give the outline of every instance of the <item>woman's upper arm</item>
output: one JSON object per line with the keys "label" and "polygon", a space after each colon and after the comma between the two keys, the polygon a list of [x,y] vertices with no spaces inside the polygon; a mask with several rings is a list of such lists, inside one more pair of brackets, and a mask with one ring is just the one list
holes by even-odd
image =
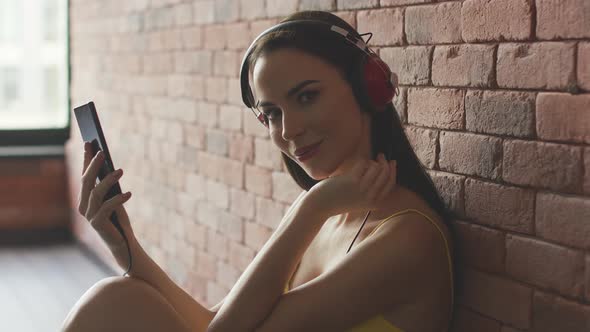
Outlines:
{"label": "woman's upper arm", "polygon": [[437,257],[436,251],[442,250],[440,236],[435,228],[427,222],[418,220],[424,217],[409,215],[395,222],[385,223],[376,234],[362,242],[336,265],[316,278],[294,288],[283,294],[269,315],[255,328],[256,332],[325,330],[336,331],[346,330],[368,319],[393,308],[411,302],[427,283],[438,277],[440,270],[434,262]]}

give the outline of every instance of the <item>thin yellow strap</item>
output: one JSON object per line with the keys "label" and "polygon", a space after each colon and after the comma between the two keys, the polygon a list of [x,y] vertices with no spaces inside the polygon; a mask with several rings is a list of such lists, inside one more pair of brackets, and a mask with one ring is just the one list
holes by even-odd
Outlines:
{"label": "thin yellow strap", "polygon": [[437,228],[443,239],[445,246],[449,265],[449,269],[451,280],[451,302],[452,300],[451,309],[451,316],[453,311],[454,305],[454,285],[453,281],[454,279],[452,266],[452,259],[450,255],[450,251],[448,243],[446,238],[437,223],[433,221],[430,217],[423,213],[415,209],[408,209],[399,211],[388,217],[379,222],[379,223],[371,232],[367,237],[372,235],[378,228],[388,220],[396,216],[403,214],[407,212],[415,212],[420,214],[432,223]]}

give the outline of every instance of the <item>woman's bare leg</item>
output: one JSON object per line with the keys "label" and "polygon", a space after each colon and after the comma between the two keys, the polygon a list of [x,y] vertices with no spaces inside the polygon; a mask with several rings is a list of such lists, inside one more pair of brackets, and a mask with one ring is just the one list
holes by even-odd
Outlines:
{"label": "woman's bare leg", "polygon": [[118,276],[103,279],[96,283],[78,300],[65,319],[62,328],[63,332],[134,331],[151,332],[170,331],[187,332],[191,331],[184,321],[170,304],[157,290],[147,283],[136,278]]}

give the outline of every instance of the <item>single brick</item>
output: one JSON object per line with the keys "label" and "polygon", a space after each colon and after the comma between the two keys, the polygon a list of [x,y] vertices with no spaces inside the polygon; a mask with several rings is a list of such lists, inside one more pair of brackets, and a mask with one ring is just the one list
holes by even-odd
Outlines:
{"label": "single brick", "polygon": [[403,12],[399,9],[381,9],[377,10],[366,10],[357,12],[357,30],[361,33],[372,32],[373,34],[369,44],[370,46],[381,45],[401,45],[403,42]]}
{"label": "single brick", "polygon": [[[241,118],[244,114],[241,108],[236,106],[230,105],[221,105],[219,109],[219,119],[220,129],[223,129],[236,132],[241,130]],[[230,140],[233,142],[234,141],[233,136],[230,136]],[[245,138],[240,135],[239,139],[244,140]],[[237,150],[233,152],[238,152]]]}
{"label": "single brick", "polygon": [[450,173],[431,170],[426,171],[431,178],[445,206],[450,209],[452,213],[456,216],[463,218],[465,217],[464,200],[464,177]]}
{"label": "single brick", "polygon": [[187,50],[191,50],[198,49],[202,47],[202,28],[199,26],[192,26],[190,27],[186,27],[181,29],[181,34],[182,48]]}
{"label": "single brick", "polygon": [[577,73],[578,87],[587,91],[590,91],[590,42],[581,42],[578,44],[577,65]]}
{"label": "single brick", "polygon": [[202,252],[197,252],[196,256],[197,264],[197,268],[195,272],[198,276],[204,277],[212,281],[216,276],[217,272],[217,268],[216,259],[212,254],[201,251]]}
{"label": "single brick", "polygon": [[468,178],[465,182],[465,214],[469,219],[473,219],[475,223],[487,225],[497,228],[522,233],[529,234],[533,234],[533,226],[534,200],[535,198],[534,191],[515,187],[509,187],[497,184],[480,181]]}
{"label": "single brick", "polygon": [[260,197],[256,197],[256,221],[260,224],[274,230],[277,228],[283,218],[284,204],[277,202],[273,200]]}
{"label": "single brick", "polygon": [[475,175],[490,179],[496,180],[500,179],[502,164],[501,154],[502,152],[502,146],[501,139],[495,137],[465,133],[441,131],[439,139],[440,143],[439,166],[441,170],[470,175]]}
{"label": "single brick", "polygon": [[231,133],[229,140],[229,157],[232,159],[247,163],[252,163],[254,159],[254,148],[253,137],[245,136],[240,133]]}
{"label": "single brick", "polygon": [[571,42],[539,42],[528,44],[500,44],[498,50],[497,71],[496,78],[498,86],[502,88],[554,89],[561,90],[567,90],[575,87],[574,72],[574,48],[575,44]]}
{"label": "single brick", "polygon": [[251,21],[257,19],[266,18],[266,11],[265,0],[240,0],[240,18],[247,21]]}
{"label": "single brick", "polygon": [[465,0],[461,9],[461,15],[462,37],[467,42],[496,41],[527,40],[531,38],[532,30],[532,1],[526,0],[497,0],[493,1],[485,0]]}
{"label": "single brick", "polygon": [[337,4],[337,9],[340,10],[352,9],[369,8],[374,8],[378,7],[378,1],[380,0],[336,0]]}
{"label": "single brick", "polygon": [[200,51],[182,52],[174,52],[174,58],[175,72],[180,73],[196,73],[204,75],[208,75],[212,73],[213,63],[213,52],[206,50],[198,50]]}
{"label": "single brick", "polygon": [[441,89],[425,88],[421,89],[411,88],[408,91],[407,104],[408,124],[446,129],[463,129],[464,115],[464,98],[465,92],[458,89]]}
{"label": "single brick", "polygon": [[[205,187],[202,189],[205,191],[206,201],[212,205],[218,208],[227,210],[229,207],[229,190],[228,186],[215,181],[205,180]],[[220,222],[218,219],[218,225]]]}
{"label": "single brick", "polygon": [[590,249],[590,199],[579,197],[569,197],[548,193],[539,192],[537,195],[536,206],[536,219],[535,223],[536,234],[542,238],[554,241],[571,247],[575,247],[586,250]]}
{"label": "single brick", "polygon": [[475,271],[470,269],[465,269],[465,278],[464,293],[461,302],[478,312],[503,322],[519,328],[527,329],[530,325],[529,318],[531,313],[532,305],[531,301],[532,295],[532,289],[510,280]]}
{"label": "single brick", "polygon": [[166,53],[159,54],[152,54],[143,56],[143,63],[144,73],[149,74],[163,74],[172,72],[173,68],[173,63],[172,54]]}
{"label": "single brick", "polygon": [[411,4],[416,4],[433,2],[435,0],[380,0],[380,5],[381,7],[392,6],[399,6]]}
{"label": "single brick", "polygon": [[290,205],[299,195],[302,191],[302,187],[301,189],[294,180],[289,173],[281,172],[272,172],[272,182],[273,186],[272,193],[272,199],[278,202]]}
{"label": "single brick", "polygon": [[219,104],[224,103],[227,99],[227,77],[207,77],[206,79],[205,92],[206,100],[212,102]]}
{"label": "single brick", "polygon": [[449,86],[489,87],[493,84],[494,72],[494,53],[495,45],[477,45],[463,44],[465,45],[443,46],[436,46],[432,62],[432,85]]}
{"label": "single brick", "polygon": [[539,138],[547,140],[590,144],[590,94],[573,95],[562,93],[539,93],[537,99],[536,107],[537,131]]}
{"label": "single brick", "polygon": [[234,0],[214,0],[214,14],[215,22],[219,22],[226,23],[238,20],[239,14],[239,4]]}
{"label": "single brick", "polygon": [[241,273],[237,268],[229,264],[222,261],[217,261],[217,275],[216,279],[220,284],[226,288],[231,289],[240,277]]}
{"label": "single brick", "polygon": [[234,242],[229,242],[229,263],[242,271],[246,269],[254,258],[255,256],[254,250],[245,246],[242,244]]}
{"label": "single brick", "polygon": [[553,0],[537,0],[536,3],[537,22],[536,27],[536,34],[539,39],[586,38],[590,38],[590,5],[587,0],[551,1]]}
{"label": "single brick", "polygon": [[406,37],[408,44],[433,44],[462,43],[463,41],[461,34],[461,3],[455,2],[449,2],[433,5],[415,6],[406,8],[405,13],[405,27]]}
{"label": "single brick", "polygon": [[217,76],[235,77],[239,73],[238,54],[236,51],[230,51],[226,50],[222,51],[220,50],[214,52],[213,58],[214,62],[213,74]]}
{"label": "single brick", "polygon": [[436,152],[438,133],[437,131],[411,126],[405,127],[405,132],[412,147],[418,158],[423,165],[431,169],[433,168],[437,159]]}
{"label": "single brick", "polygon": [[400,84],[415,85],[426,85],[429,83],[430,75],[430,57],[434,48],[430,46],[412,46],[410,47],[388,47],[380,49],[379,54],[382,60],[387,63],[391,70],[398,75],[399,81]]}
{"label": "single brick", "polygon": [[506,136],[529,137],[533,137],[535,132],[535,94],[527,92],[493,91],[483,91],[469,90],[466,95],[465,102],[466,129],[471,132],[491,134]]}
{"label": "single brick", "polygon": [[554,331],[567,332],[575,332],[588,331],[590,328],[590,306],[570,301],[553,295],[535,291],[533,302],[533,330],[540,332],[550,332]]}
{"label": "single brick", "polygon": [[503,171],[502,178],[506,181],[515,184],[545,188],[565,192],[580,193],[582,190],[582,166],[582,149],[578,147],[560,144],[527,141],[509,140],[504,140],[504,150]]}
{"label": "single brick", "polygon": [[223,235],[219,234],[216,230],[209,229],[207,233],[207,240],[206,251],[215,257],[219,260],[227,260],[228,252],[228,245],[229,241],[228,238]]}
{"label": "single brick", "polygon": [[[255,164],[272,170],[279,171],[281,170],[282,159],[281,158],[279,149],[269,140],[255,139]],[[267,180],[270,180],[270,176]]]}
{"label": "single brick", "polygon": [[245,224],[245,235],[244,242],[247,247],[253,249],[257,254],[264,245],[268,241],[274,230],[270,228],[257,223],[247,221]]}
{"label": "single brick", "polygon": [[508,234],[506,241],[506,272],[513,277],[540,287],[556,291],[563,295],[575,297],[581,297],[584,290],[584,256],[582,251],[577,251],[538,240]]}
{"label": "single brick", "polygon": [[302,0],[299,4],[299,11],[310,10],[333,11],[336,9],[336,1],[334,0]]}
{"label": "single brick", "polygon": [[218,224],[217,229],[218,227],[219,232],[229,239],[228,243],[234,241],[236,242],[243,243],[244,227],[244,223],[243,219],[230,213],[225,210],[220,211],[220,216],[217,222]]}
{"label": "single brick", "polygon": [[[229,24],[226,26],[227,36],[227,47],[230,49],[245,49],[249,47],[251,41],[250,38],[251,33],[248,22],[241,22],[237,23]],[[243,52],[236,55],[239,59],[240,64],[243,56]],[[231,75],[238,75],[237,71]]]}
{"label": "single brick", "polygon": [[505,253],[505,236],[503,232],[466,222],[458,221],[455,223],[458,233],[465,264],[479,268],[485,271],[500,273],[504,273]]}
{"label": "single brick", "polygon": [[248,219],[253,219],[255,216],[255,198],[254,194],[238,189],[230,188],[230,212],[238,216]]}
{"label": "single brick", "polygon": [[193,22],[196,24],[209,24],[215,22],[215,15],[214,0],[204,0],[202,1],[197,1],[193,2]]}
{"label": "single brick", "polygon": [[218,24],[216,25],[207,25],[203,28],[204,30],[204,41],[203,45],[205,49],[222,49],[226,47],[227,42],[227,38],[226,25],[222,24]]}
{"label": "single brick", "polygon": [[178,4],[173,7],[174,13],[174,22],[176,26],[185,26],[193,24],[193,13],[192,11],[193,7],[193,3],[184,3],[182,4]]}
{"label": "single brick", "polygon": [[393,106],[396,111],[397,117],[399,118],[399,122],[404,125],[407,124],[407,88],[403,87],[399,87],[399,94],[393,98]]}
{"label": "single brick", "polygon": [[271,196],[272,185],[270,180],[271,176],[271,171],[267,169],[258,166],[246,165],[245,170],[246,175],[245,178],[245,189],[250,192],[262,197],[270,198]]}
{"label": "single brick", "polygon": [[266,0],[266,6],[268,18],[269,17],[286,16],[291,14],[297,11],[298,0]]}
{"label": "single brick", "polygon": [[227,104],[242,108],[241,109],[243,114],[249,114],[254,116],[252,112],[248,108],[244,107],[243,101],[242,101],[240,81],[236,76],[236,78],[230,77],[227,81],[227,93],[228,95]]}

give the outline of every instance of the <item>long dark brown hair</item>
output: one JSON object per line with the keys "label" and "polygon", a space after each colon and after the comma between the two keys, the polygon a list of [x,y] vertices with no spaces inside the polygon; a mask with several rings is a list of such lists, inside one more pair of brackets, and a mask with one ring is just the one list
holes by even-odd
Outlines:
{"label": "long dark brown hair", "polygon": [[[388,160],[396,159],[397,163],[397,183],[420,195],[441,217],[451,233],[451,239],[454,245],[453,262],[455,300],[462,292],[463,276],[460,267],[462,263],[460,245],[457,240],[457,233],[453,220],[455,216],[444,204],[431,178],[416,155],[405,134],[398,114],[392,103],[388,103],[383,112],[378,112],[371,103],[363,83],[362,72],[363,65],[366,58],[365,54],[344,41],[332,36],[323,37],[322,32],[316,32],[310,36],[308,32],[300,31],[296,28],[291,27],[286,30],[280,30],[269,33],[258,40],[252,52],[247,60],[249,71],[253,68],[257,58],[280,48],[294,48],[316,56],[335,66],[351,86],[356,99],[360,106],[361,111],[371,113],[371,142],[373,159],[382,151]],[[303,11],[292,14],[280,22],[299,20],[317,20],[341,27],[360,38],[358,32],[344,20],[337,16],[328,12],[318,11]],[[283,161],[290,175],[301,188],[307,191],[319,181],[312,178],[295,162],[281,151]]]}

